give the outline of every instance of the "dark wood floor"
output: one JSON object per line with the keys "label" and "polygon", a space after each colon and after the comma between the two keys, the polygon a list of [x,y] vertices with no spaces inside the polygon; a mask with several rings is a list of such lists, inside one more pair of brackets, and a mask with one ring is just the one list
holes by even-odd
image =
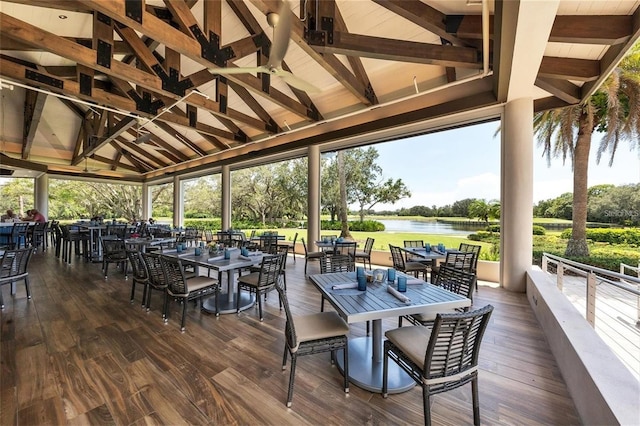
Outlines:
{"label": "dark wood floor", "polygon": [[[140,308],[141,289],[137,292],[135,304],[129,304],[130,282],[116,271],[105,281],[98,265],[75,260],[70,267],[54,257],[51,251],[33,256],[30,268],[32,299],[28,302],[22,283],[15,296],[10,296],[8,286],[2,287],[6,306],[1,315],[1,425],[130,424],[209,424],[213,425],[312,424],[419,424],[423,422],[420,387],[386,399],[352,385],[350,394],[343,393],[340,372],[330,364],[328,354],[302,357],[298,363],[293,408],[285,408],[288,371],[281,371],[284,318],[274,293],[267,301],[264,323],[259,322],[255,309],[216,318],[190,305],[186,333],[179,332],[179,307],[174,304],[170,323],[162,324],[159,295],[155,294],[149,314]],[[473,305],[494,304],[495,309],[481,349],[480,394],[482,424],[579,424],[579,418],[547,343],[523,295],[481,285]],[[456,425],[473,423],[469,385],[433,398],[432,413],[436,424]],[[294,313],[318,312],[320,297],[303,275],[304,261],[288,259],[288,293]],[[364,327],[356,324],[351,331],[352,336],[364,335]],[[310,265],[309,273],[319,272],[317,263]],[[395,321],[384,322],[385,329],[397,326]]]}

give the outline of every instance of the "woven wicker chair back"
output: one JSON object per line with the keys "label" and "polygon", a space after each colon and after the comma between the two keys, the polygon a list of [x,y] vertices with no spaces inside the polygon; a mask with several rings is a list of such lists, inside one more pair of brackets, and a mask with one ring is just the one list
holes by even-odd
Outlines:
{"label": "woven wicker chair back", "polygon": [[101,242],[103,249],[103,255],[105,259],[114,261],[118,260],[122,260],[126,258],[126,248],[125,244],[123,240],[118,238],[113,239],[105,238],[101,238]]}
{"label": "woven wicker chair back", "polygon": [[162,289],[167,287],[167,284],[160,260],[160,256],[158,254],[150,253],[141,253],[146,269],[149,279],[149,283],[154,287],[158,289]]}
{"label": "woven wicker chair back", "polygon": [[0,265],[0,281],[9,281],[8,279],[18,278],[27,274],[27,269],[29,261],[33,252],[33,248],[21,248],[23,249],[5,250]]}
{"label": "woven wicker chair back", "polygon": [[392,257],[393,264],[394,268],[398,270],[403,271],[406,269],[405,260],[401,250],[399,246],[394,246],[390,244],[389,246]]}
{"label": "woven wicker chair back", "polygon": [[444,265],[452,266],[457,269],[460,269],[466,272],[473,272],[473,262],[476,255],[472,252],[447,252],[445,260],[443,264]]}
{"label": "woven wicker chair back", "polygon": [[[444,378],[462,373],[477,366],[480,344],[494,306],[488,305],[478,310],[466,313],[444,314],[438,314],[435,321],[425,356],[423,377],[427,379]],[[468,377],[464,378],[457,380],[441,383],[443,384],[431,386],[430,394],[437,393],[437,388],[441,387],[444,391],[470,381]]]}
{"label": "woven wicker chair back", "polygon": [[336,242],[334,246],[334,253],[337,254],[347,255],[355,259],[355,255],[357,246],[357,242]]}
{"label": "woven wicker chair back", "polygon": [[266,287],[275,285],[278,281],[278,278],[281,272],[282,265],[284,261],[284,257],[281,253],[276,255],[263,257],[262,263],[261,264],[260,273],[258,281],[258,287]]}
{"label": "woven wicker chair back", "polygon": [[423,240],[405,240],[403,243],[404,247],[420,248],[424,247],[424,243]]}
{"label": "woven wicker chair back", "polygon": [[259,248],[263,253],[272,254],[277,254],[278,250],[278,235],[261,235],[260,238]]}
{"label": "woven wicker chair back", "polygon": [[353,261],[351,257],[347,255],[339,254],[332,255],[324,254],[320,260],[320,266],[321,274],[329,273],[342,272],[347,272],[352,271]]}
{"label": "woven wicker chair back", "polygon": [[476,275],[471,272],[467,272],[449,265],[443,264],[440,268],[435,285],[439,286],[447,290],[471,299],[473,294],[473,289],[475,285]]}
{"label": "woven wicker chair back", "polygon": [[287,345],[292,348],[297,347],[297,339],[295,330],[295,326],[293,320],[293,316],[290,309],[287,296],[282,284],[283,283],[277,283],[275,287],[278,293],[281,304],[285,310],[286,318],[285,333],[285,337],[287,341]]}
{"label": "woven wicker chair back", "polygon": [[476,245],[464,243],[461,243],[459,247],[459,251],[464,252],[470,252],[474,254],[473,264],[472,269],[474,272],[477,268],[477,264],[480,252],[482,247],[480,245]]}
{"label": "woven wicker chair back", "polygon": [[134,273],[134,278],[139,281],[143,281],[147,280],[148,276],[140,251],[128,249],[127,248],[126,253]]}
{"label": "woven wicker chair back", "polygon": [[371,254],[375,240],[375,239],[368,237],[365,243],[364,250],[365,253],[369,255]]}
{"label": "woven wicker chair back", "polygon": [[180,260],[172,257],[164,256],[160,256],[160,262],[165,277],[165,281],[168,285],[168,289],[169,293],[175,296],[181,295],[183,296],[188,295],[189,292],[186,279],[184,273],[184,269]]}

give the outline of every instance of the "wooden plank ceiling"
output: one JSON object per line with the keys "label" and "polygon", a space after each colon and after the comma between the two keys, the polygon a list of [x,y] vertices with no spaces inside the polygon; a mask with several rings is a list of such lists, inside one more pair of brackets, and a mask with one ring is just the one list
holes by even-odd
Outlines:
{"label": "wooden plank ceiling", "polygon": [[[429,119],[504,102],[493,67],[514,53],[493,47],[494,40],[505,40],[516,26],[499,16],[501,0],[489,1],[489,50],[484,52],[481,7],[465,0],[366,0],[354,1],[316,0],[290,1],[286,10],[277,0],[202,0],[2,0],[0,12],[0,74],[3,82],[2,161],[25,160],[47,167],[50,174],[114,177],[132,180],[151,180],[165,175],[206,168]],[[638,1],[592,2],[584,1],[561,1],[535,81],[536,109],[577,103],[590,95],[640,33]],[[291,16],[290,41],[281,68],[318,89],[317,93],[290,86],[280,77],[266,73],[214,74],[208,70],[267,65],[275,36],[266,15],[283,10]],[[487,54],[489,67],[483,74],[483,56]]]}

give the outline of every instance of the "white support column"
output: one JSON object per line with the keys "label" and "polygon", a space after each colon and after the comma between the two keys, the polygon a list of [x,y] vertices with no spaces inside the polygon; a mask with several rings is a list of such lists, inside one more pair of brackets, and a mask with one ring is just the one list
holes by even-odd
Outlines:
{"label": "white support column", "polygon": [[146,182],[142,184],[142,190],[141,188],[142,194],[141,193],[142,201],[142,215],[141,220],[148,220],[152,215],[151,189]]}
{"label": "white support column", "polygon": [[35,194],[34,204],[35,208],[46,218],[49,219],[48,214],[49,185],[49,179],[48,175],[43,173],[43,174],[36,178],[34,184],[34,196]]}
{"label": "white support column", "polygon": [[221,203],[221,224],[222,230],[226,230],[231,228],[231,173],[229,165],[223,165],[221,171],[221,184],[222,188]]}
{"label": "white support column", "polygon": [[501,245],[500,253],[501,259],[501,268],[500,281],[502,286],[508,290],[518,292],[526,292],[526,272],[532,267],[533,187],[533,98],[520,98],[506,103],[502,121],[501,162]]}
{"label": "white support column", "polygon": [[307,246],[309,250],[314,250],[313,245],[320,235],[320,230],[321,180],[321,164],[320,149],[318,145],[313,145],[308,147],[308,193],[307,232]]}
{"label": "white support column", "polygon": [[178,176],[174,176],[173,181],[173,227],[179,227],[183,226],[184,220],[183,218],[184,214],[184,188],[183,183]]}

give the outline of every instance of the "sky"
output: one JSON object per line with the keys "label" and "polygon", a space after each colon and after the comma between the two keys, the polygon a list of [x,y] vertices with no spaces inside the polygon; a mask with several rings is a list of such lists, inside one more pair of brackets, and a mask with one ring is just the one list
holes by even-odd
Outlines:
{"label": "sky", "polygon": [[[393,205],[381,204],[374,206],[374,210],[395,210],[402,207],[408,208],[416,205],[443,206],[467,198],[476,198],[488,200],[500,199],[500,134],[494,136],[499,125],[497,121],[438,133],[414,137],[375,145],[379,153],[378,163],[382,168],[384,178],[402,179],[413,195],[409,198],[403,199]],[[604,157],[598,166],[595,161],[596,153],[601,137],[595,133],[592,143],[589,170],[588,185],[609,184],[620,185],[640,182],[640,157],[638,153],[630,151],[627,143],[623,142],[618,149],[612,167],[608,166],[609,157]],[[570,159],[564,166],[561,159],[552,159],[550,168],[542,155],[543,150],[536,145],[534,149],[534,203],[556,197],[567,192],[572,192],[572,173]]]}

